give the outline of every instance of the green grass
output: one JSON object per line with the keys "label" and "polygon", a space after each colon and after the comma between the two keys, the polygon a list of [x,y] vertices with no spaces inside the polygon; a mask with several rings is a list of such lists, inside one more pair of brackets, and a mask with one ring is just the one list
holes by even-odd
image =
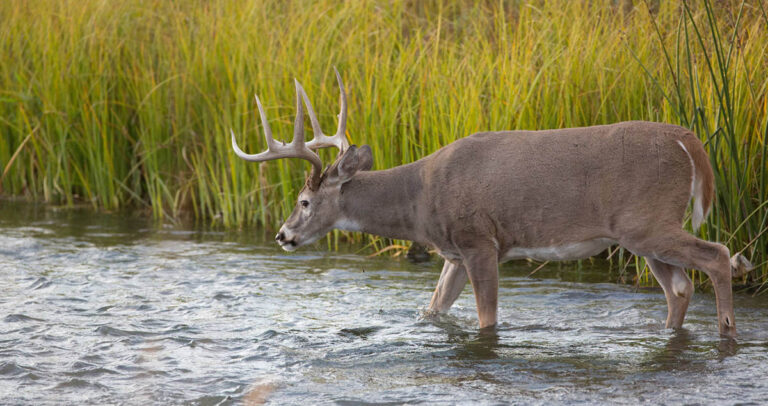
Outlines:
{"label": "green grass", "polygon": [[[274,1],[236,0],[171,2],[158,0],[33,0],[0,2],[0,164],[2,193],[62,204],[85,202],[103,210],[142,206],[159,219],[173,221],[188,215],[210,224],[232,227],[260,226],[273,231],[289,213],[307,167],[303,161],[286,160],[258,165],[239,160],[231,151],[227,132],[233,127],[243,148],[254,153],[264,147],[252,94],[261,96],[277,137],[290,138],[294,108],[293,78],[297,77],[308,91],[326,133],[334,130],[338,95],[332,67],[340,69],[350,96],[348,135],[354,143],[372,145],[376,169],[414,161],[463,136],[485,130],[561,128],[640,119],[682,124],[693,128],[706,144],[715,168],[718,194],[714,209],[700,234],[744,253],[760,268],[742,281],[756,287],[768,281],[768,179],[765,142],[768,135],[768,22],[761,1],[742,3],[690,1],[688,6],[664,1],[653,13],[641,2],[630,12],[610,1],[432,1]],[[622,256],[619,267],[636,270],[640,280],[649,278],[644,265]],[[335,233],[328,241],[330,246],[361,236]],[[375,251],[391,243],[366,237]]]}

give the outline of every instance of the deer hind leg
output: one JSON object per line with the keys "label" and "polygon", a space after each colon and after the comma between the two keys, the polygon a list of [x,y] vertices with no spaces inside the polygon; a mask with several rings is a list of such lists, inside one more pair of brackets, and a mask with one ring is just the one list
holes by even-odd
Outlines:
{"label": "deer hind leg", "polygon": [[724,245],[701,240],[681,230],[676,230],[657,238],[652,238],[639,242],[625,242],[624,246],[634,253],[655,259],[674,266],[686,268],[694,268],[702,271],[707,274],[713,284],[716,300],[719,330],[721,334],[734,337],[736,333],[731,284],[731,266],[729,256],[729,250]]}
{"label": "deer hind leg", "polygon": [[685,317],[688,306],[694,290],[693,283],[682,268],[670,265],[649,257],[645,257],[653,274],[661,286],[665,294],[668,307],[668,315],[666,321],[666,328],[681,328]]}
{"label": "deer hind leg", "polygon": [[446,260],[443,267],[438,283],[434,292],[429,306],[428,311],[433,312],[445,312],[449,310],[463,290],[467,282],[468,278],[465,267],[459,263],[453,263]]}

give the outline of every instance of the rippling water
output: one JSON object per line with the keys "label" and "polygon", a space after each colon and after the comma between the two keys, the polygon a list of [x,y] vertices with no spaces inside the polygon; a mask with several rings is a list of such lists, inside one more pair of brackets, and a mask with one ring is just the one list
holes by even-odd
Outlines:
{"label": "rippling water", "polygon": [[685,331],[675,333],[662,327],[667,311],[662,291],[634,291],[632,287],[613,284],[607,274],[554,268],[526,277],[532,269],[520,264],[502,268],[498,335],[478,335],[473,297],[468,287],[448,316],[433,320],[419,318],[439,275],[440,263],[416,265],[385,258],[371,259],[355,253],[327,253],[318,246],[289,254],[247,233],[226,233],[157,226],[138,216],[98,214],[83,210],[58,211],[28,204],[0,201],[0,404],[257,404],[264,400],[274,404],[357,403],[584,403],[763,403],[768,394],[768,298],[735,297],[739,341],[719,340],[713,295],[696,293],[688,313]]}

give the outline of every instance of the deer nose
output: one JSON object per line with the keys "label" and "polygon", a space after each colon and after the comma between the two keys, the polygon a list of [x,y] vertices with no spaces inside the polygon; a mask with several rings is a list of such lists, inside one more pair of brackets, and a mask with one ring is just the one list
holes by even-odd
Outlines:
{"label": "deer nose", "polygon": [[285,234],[282,232],[280,232],[276,235],[275,240],[279,242],[280,242],[284,240],[285,238]]}

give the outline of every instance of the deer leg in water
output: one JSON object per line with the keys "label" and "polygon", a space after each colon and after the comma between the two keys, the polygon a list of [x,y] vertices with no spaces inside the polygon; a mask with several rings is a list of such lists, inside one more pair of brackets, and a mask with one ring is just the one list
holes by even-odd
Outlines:
{"label": "deer leg in water", "polygon": [[498,263],[497,254],[494,249],[471,249],[462,252],[463,259],[463,263],[466,268],[469,279],[472,285],[476,301],[480,329],[496,326],[497,318],[498,294],[499,279],[498,274]]}
{"label": "deer leg in water", "polygon": [[463,290],[467,282],[468,278],[467,273],[463,265],[459,263],[453,263],[446,260],[443,267],[438,283],[432,297],[428,310],[432,312],[444,312],[450,309],[453,304]]}
{"label": "deer leg in water", "polygon": [[652,272],[664,291],[666,297],[668,308],[668,315],[666,321],[666,328],[681,328],[684,320],[688,306],[694,290],[693,284],[688,276],[682,268],[673,266],[652,258],[646,257]]}

